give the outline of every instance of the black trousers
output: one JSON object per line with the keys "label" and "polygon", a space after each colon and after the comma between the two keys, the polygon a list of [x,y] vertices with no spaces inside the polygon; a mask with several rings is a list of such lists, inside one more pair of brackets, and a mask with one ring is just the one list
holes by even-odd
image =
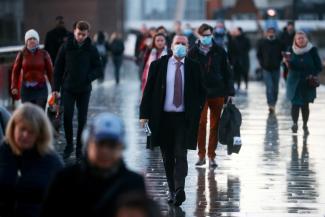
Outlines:
{"label": "black trousers", "polygon": [[45,99],[31,100],[23,100],[22,98],[22,103],[30,102],[31,103],[36,105],[40,107],[45,111],[47,102],[47,98],[43,98]]}
{"label": "black trousers", "polygon": [[122,65],[123,61],[123,56],[114,56],[113,59],[114,68],[114,72],[116,84],[119,84],[120,78],[120,69]]}
{"label": "black trousers", "polygon": [[81,150],[81,138],[82,132],[87,120],[87,116],[89,103],[90,95],[91,92],[73,93],[67,91],[63,91],[63,96],[64,118],[64,127],[67,146],[73,146],[73,118],[75,105],[76,105],[78,113],[78,118],[77,143],[77,150]]}
{"label": "black trousers", "polygon": [[187,149],[185,145],[186,132],[186,128],[185,113],[164,113],[162,120],[162,128],[160,129],[162,133],[162,140],[161,151],[165,169],[168,184],[170,192],[175,192],[177,189],[185,187],[185,179],[187,175],[188,171],[187,153]]}
{"label": "black trousers", "polygon": [[309,118],[310,111],[309,107],[309,103],[305,103],[304,105],[292,105],[291,112],[292,119],[295,124],[299,123],[298,122],[299,116],[300,109],[301,110],[303,121],[303,125],[306,126]]}

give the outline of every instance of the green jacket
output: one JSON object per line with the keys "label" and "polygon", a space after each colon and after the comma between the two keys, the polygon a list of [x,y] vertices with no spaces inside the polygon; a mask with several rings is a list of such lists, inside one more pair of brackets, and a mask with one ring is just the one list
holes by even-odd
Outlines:
{"label": "green jacket", "polygon": [[294,104],[301,104],[313,102],[316,97],[316,89],[309,86],[306,78],[310,75],[318,75],[322,70],[322,64],[317,50],[314,46],[310,51],[300,55],[295,54],[291,47],[290,50],[291,54],[291,58],[289,62],[289,72],[287,80],[287,96],[290,101]]}

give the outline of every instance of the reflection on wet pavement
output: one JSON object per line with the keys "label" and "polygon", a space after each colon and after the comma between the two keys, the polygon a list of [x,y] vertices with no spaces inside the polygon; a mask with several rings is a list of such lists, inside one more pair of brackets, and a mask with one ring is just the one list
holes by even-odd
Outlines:
{"label": "reflection on wet pavement", "polygon": [[[146,178],[149,191],[153,198],[160,203],[163,211],[167,216],[177,217],[234,216],[246,216],[253,217],[270,216],[283,217],[290,216],[294,217],[301,216],[319,217],[325,215],[325,175],[324,171],[325,163],[324,147],[325,143],[325,88],[321,87],[315,104],[311,105],[311,114],[309,127],[311,132],[310,137],[304,137],[301,131],[296,135],[292,135],[291,128],[290,106],[284,97],[284,88],[281,89],[276,115],[268,115],[264,94],[265,88],[263,84],[256,82],[252,82],[247,93],[242,92],[237,95],[235,102],[242,112],[243,117],[242,134],[243,146],[239,155],[227,156],[226,148],[218,144],[217,157],[218,168],[214,170],[205,167],[195,169],[194,164],[197,158],[195,150],[188,153],[189,171],[186,183],[187,200],[180,209],[167,205],[166,198],[167,183],[165,179],[164,170],[159,150],[145,150],[146,140],[145,135],[138,123],[138,106],[141,98],[140,85],[137,79],[137,68],[130,62],[125,62],[122,71],[123,82],[119,85],[115,85],[112,79],[112,70],[110,65],[107,70],[108,78],[104,83],[95,85],[92,93],[89,118],[102,111],[109,111],[120,115],[126,121],[128,148],[125,154],[126,161],[129,167],[143,174]],[[61,144],[59,150],[63,149]]]}

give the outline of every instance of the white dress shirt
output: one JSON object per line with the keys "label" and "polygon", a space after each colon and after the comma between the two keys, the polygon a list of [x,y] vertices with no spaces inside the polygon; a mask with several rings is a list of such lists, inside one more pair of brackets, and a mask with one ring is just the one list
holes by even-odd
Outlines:
{"label": "white dress shirt", "polygon": [[181,59],[182,64],[180,68],[182,76],[182,103],[178,108],[173,104],[174,94],[174,89],[175,77],[176,67],[177,61],[174,56],[173,56],[169,58],[167,70],[166,85],[166,94],[164,107],[164,111],[167,112],[184,112],[185,108],[184,107],[184,88],[185,84],[184,67],[184,62],[185,58]]}

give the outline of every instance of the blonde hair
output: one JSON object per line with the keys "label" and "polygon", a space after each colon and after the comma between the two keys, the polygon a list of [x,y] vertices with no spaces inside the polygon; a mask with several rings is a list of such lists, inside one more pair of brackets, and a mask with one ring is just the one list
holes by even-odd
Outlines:
{"label": "blonde hair", "polygon": [[54,150],[53,143],[53,136],[52,127],[49,120],[42,109],[37,106],[30,103],[25,103],[18,108],[13,114],[9,121],[6,129],[5,140],[9,145],[14,153],[17,155],[21,155],[22,153],[15,142],[14,133],[15,128],[18,122],[23,122],[27,123],[31,130],[37,135],[35,145],[37,150],[40,155],[44,155]]}
{"label": "blonde hair", "polygon": [[294,45],[296,43],[296,39],[299,35],[303,35],[306,39],[306,43],[310,42],[309,41],[309,39],[307,35],[304,31],[298,31],[295,33],[294,40]]}

